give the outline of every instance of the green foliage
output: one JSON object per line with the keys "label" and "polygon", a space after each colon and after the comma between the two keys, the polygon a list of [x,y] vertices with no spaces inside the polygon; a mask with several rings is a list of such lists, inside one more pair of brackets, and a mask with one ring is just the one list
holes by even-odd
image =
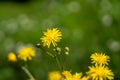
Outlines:
{"label": "green foliage", "polygon": [[[74,72],[80,72],[80,71],[84,72],[87,70],[86,66],[90,66],[88,57],[94,52],[101,52],[105,53],[111,57],[111,61],[110,66],[115,75],[115,80],[119,80],[120,79],[119,74],[120,76],[120,63],[119,65],[120,57],[119,59],[120,53],[120,36],[119,38],[120,32],[120,22],[119,24],[120,18],[120,1],[118,0],[65,0],[38,0],[34,1],[30,1],[32,2],[22,4],[9,2],[1,2],[0,5],[0,68],[1,66],[0,80],[9,80],[7,79],[16,80],[26,80],[27,77],[22,71],[15,67],[11,66],[7,59],[7,55],[9,51],[17,52],[17,50],[20,46],[25,45],[31,45],[35,46],[37,44],[36,43],[40,42],[40,38],[43,34],[42,32],[48,28],[54,27],[58,27],[61,31],[63,34],[62,40],[59,44],[59,46],[63,47],[67,45],[70,49],[70,55],[68,55],[66,68],[73,71]],[[39,49],[36,48],[37,54],[36,58],[28,63],[29,67],[30,70],[37,79],[38,80],[47,80],[47,76],[49,71],[56,70],[58,69],[56,64],[53,59],[41,53]]]}

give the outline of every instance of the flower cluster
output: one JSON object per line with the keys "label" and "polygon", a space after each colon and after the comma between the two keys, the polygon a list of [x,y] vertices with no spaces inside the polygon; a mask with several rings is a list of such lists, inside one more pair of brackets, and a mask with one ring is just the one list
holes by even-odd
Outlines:
{"label": "flower cluster", "polygon": [[[95,80],[102,80],[106,79],[104,80],[108,79],[110,80],[114,79],[114,75],[112,71],[110,70],[108,66],[108,62],[110,61],[110,57],[102,53],[95,53],[90,56],[90,57],[92,61],[91,63],[94,65],[88,67],[89,69],[90,70],[86,72],[86,76],[84,76],[83,77],[82,72],[78,73],[76,73],[72,75],[70,71],[63,70],[61,71],[54,71],[49,73],[49,80],[92,80],[90,79]],[[45,31],[44,34],[45,36],[42,38],[41,39],[43,43],[43,46],[48,46],[49,49],[51,42],[55,48],[56,45],[57,46],[56,42],[59,42],[61,38],[62,35],[60,31],[56,28],[52,29],[48,29],[46,33]],[[69,51],[69,48],[67,47],[65,47],[65,52],[66,50],[65,54],[68,55]],[[56,55],[55,55],[48,53],[54,57],[56,57],[56,58],[55,58],[57,62],[60,61],[57,58]],[[62,50],[58,48],[57,49],[56,47],[56,52],[60,53],[58,52]],[[61,66],[59,62],[58,64],[60,68],[60,66]]]}
{"label": "flower cluster", "polygon": [[86,74],[91,78],[89,79],[96,80],[104,80],[108,79],[109,80],[113,80],[114,79],[114,75],[112,71],[109,69],[108,64],[110,57],[104,54],[100,53],[96,53],[92,54],[90,58],[91,58],[92,62],[92,64],[95,64],[93,66],[89,66],[89,70]]}
{"label": "flower cluster", "polygon": [[12,52],[11,51],[8,55],[8,61],[13,62],[19,64],[19,67],[21,67],[22,70],[28,75],[29,79],[27,80],[35,80],[31,73],[29,71],[25,66],[24,68],[25,65],[20,66],[21,65],[19,60],[18,62],[19,59],[25,62],[29,60],[32,60],[32,56],[33,58],[35,56],[35,52],[34,48],[30,47],[25,47],[21,48],[18,52],[18,54],[16,57],[16,54]]}
{"label": "flower cluster", "polygon": [[[47,32],[44,32],[44,35],[41,39],[40,37],[41,43],[38,43],[36,46],[42,50],[43,50],[43,52],[50,56],[54,59],[55,59],[56,62],[59,68],[59,69],[60,70],[56,71],[49,72],[48,76],[48,80],[113,80],[114,78],[114,73],[110,70],[108,64],[109,66],[108,62],[110,62],[110,57],[102,53],[95,53],[90,56],[91,60],[91,62],[92,66],[88,66],[88,70],[85,75],[81,72],[76,72],[74,75],[71,70],[69,71],[70,70],[65,70],[58,57],[60,56],[58,55],[64,55],[64,57],[68,55],[69,55],[69,47],[65,47],[63,51],[59,46],[58,48],[57,42],[60,42],[62,34],[57,28],[52,28],[54,29],[48,29]],[[18,56],[15,55],[15,53],[11,52],[8,54],[8,60],[12,62],[18,62],[18,61],[17,57],[18,58],[24,61],[25,62],[29,60],[32,60],[32,56],[33,58],[36,54],[35,55],[35,50],[31,47],[25,47],[21,48],[18,52]],[[23,66],[21,67],[24,72],[29,76],[29,79],[27,80],[36,80],[29,71],[26,67]],[[53,45],[53,47],[50,46]],[[50,49],[54,48],[53,49],[53,50]],[[47,45],[47,49],[46,47]]]}
{"label": "flower cluster", "polygon": [[49,76],[49,80],[87,80],[87,77],[83,77],[82,79],[82,73],[76,73],[72,75],[70,71],[64,71],[61,73],[58,71],[52,71],[54,72],[50,72],[48,76]]}
{"label": "flower cluster", "polygon": [[[31,60],[33,56],[34,58],[35,54],[35,50],[31,47],[25,47],[21,48],[18,52],[18,58],[24,61]],[[15,53],[11,52],[8,54],[8,60],[12,62],[16,62],[17,60],[17,55],[16,57]]]}
{"label": "flower cluster", "polygon": [[[109,56],[98,53],[93,54],[91,56],[92,60],[93,61],[91,62],[96,64],[88,67],[89,69],[90,70],[86,72],[86,76],[84,76],[83,77],[82,72],[78,73],[76,73],[73,75],[69,72],[71,71],[63,71],[60,75],[60,72],[56,71],[50,72],[48,78],[49,76],[49,80],[113,80],[114,79],[114,75],[112,71],[110,70],[108,66],[105,65],[106,63],[108,65],[108,62],[106,61],[110,61],[108,60],[109,58]],[[101,61],[97,59],[103,59]],[[103,62],[104,60],[105,62]]]}

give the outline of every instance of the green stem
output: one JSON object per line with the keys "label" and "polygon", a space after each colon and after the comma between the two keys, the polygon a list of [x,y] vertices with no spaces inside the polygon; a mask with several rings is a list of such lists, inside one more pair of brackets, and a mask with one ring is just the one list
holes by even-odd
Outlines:
{"label": "green stem", "polygon": [[44,52],[50,56],[54,58],[54,55],[44,49],[43,46],[42,46],[38,43],[36,46]]}
{"label": "green stem", "polygon": [[26,73],[31,80],[35,80],[35,79],[28,69],[26,67],[22,66],[22,70]]}
{"label": "green stem", "polygon": [[57,56],[55,54],[55,59],[60,70],[61,72],[62,70],[62,68]]}
{"label": "green stem", "polygon": [[54,58],[54,55],[49,52],[46,52],[47,54],[53,58]]}

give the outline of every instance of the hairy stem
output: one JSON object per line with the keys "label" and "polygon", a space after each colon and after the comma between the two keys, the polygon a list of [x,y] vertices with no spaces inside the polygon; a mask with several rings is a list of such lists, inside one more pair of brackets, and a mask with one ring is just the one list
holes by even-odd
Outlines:
{"label": "hairy stem", "polygon": [[22,70],[26,73],[31,80],[35,80],[35,79],[28,69],[26,67],[22,66]]}

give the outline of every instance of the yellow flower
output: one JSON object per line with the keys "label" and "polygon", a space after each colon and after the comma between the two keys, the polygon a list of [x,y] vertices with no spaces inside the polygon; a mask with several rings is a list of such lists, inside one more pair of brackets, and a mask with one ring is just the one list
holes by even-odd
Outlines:
{"label": "yellow flower", "polygon": [[15,62],[17,61],[16,55],[12,52],[11,51],[8,55],[8,61]]}
{"label": "yellow flower", "polygon": [[81,80],[82,74],[83,73],[75,73],[73,76],[73,80]]}
{"label": "yellow flower", "polygon": [[107,66],[102,65],[98,65],[96,64],[95,66],[89,67],[89,72],[88,70],[87,75],[91,77],[92,79],[93,80],[113,80],[114,79],[113,75],[114,76],[113,72],[110,70],[109,69]]}
{"label": "yellow flower", "polygon": [[47,32],[44,32],[44,35],[41,39],[43,43],[43,46],[48,46],[49,49],[51,43],[52,43],[54,47],[58,45],[57,44],[56,42],[59,42],[61,38],[62,34],[61,33],[57,28],[52,28],[54,29],[48,29]]}
{"label": "yellow flower", "polygon": [[70,71],[64,71],[61,73],[65,76],[65,80],[72,80],[72,73],[71,75]]}
{"label": "yellow flower", "polygon": [[89,80],[89,77],[87,76],[85,76],[80,79],[81,80]]}
{"label": "yellow flower", "polygon": [[110,57],[106,55],[101,53],[102,54],[98,53],[93,53],[95,54],[92,54],[90,58],[91,58],[92,62],[93,63],[102,65],[103,64],[107,64],[108,66],[108,63],[110,60],[109,61]]}
{"label": "yellow flower", "polygon": [[70,72],[71,71],[63,71],[63,73],[62,73],[65,77],[65,79],[63,80],[81,80],[82,73],[76,73],[72,75]]}
{"label": "yellow flower", "polygon": [[35,50],[31,47],[23,47],[22,49],[18,51],[18,57],[22,60],[27,61],[27,59],[31,60],[33,56],[34,58],[35,54]]}
{"label": "yellow flower", "polygon": [[62,80],[62,77],[59,71],[52,71],[54,72],[50,72],[48,76],[49,78],[49,80]]}
{"label": "yellow flower", "polygon": [[76,71],[76,73],[72,75],[70,71],[64,71],[61,73],[58,71],[52,71],[54,72],[50,72],[49,75],[49,80],[88,80],[88,77],[84,76],[82,79],[82,73],[77,73]]}

